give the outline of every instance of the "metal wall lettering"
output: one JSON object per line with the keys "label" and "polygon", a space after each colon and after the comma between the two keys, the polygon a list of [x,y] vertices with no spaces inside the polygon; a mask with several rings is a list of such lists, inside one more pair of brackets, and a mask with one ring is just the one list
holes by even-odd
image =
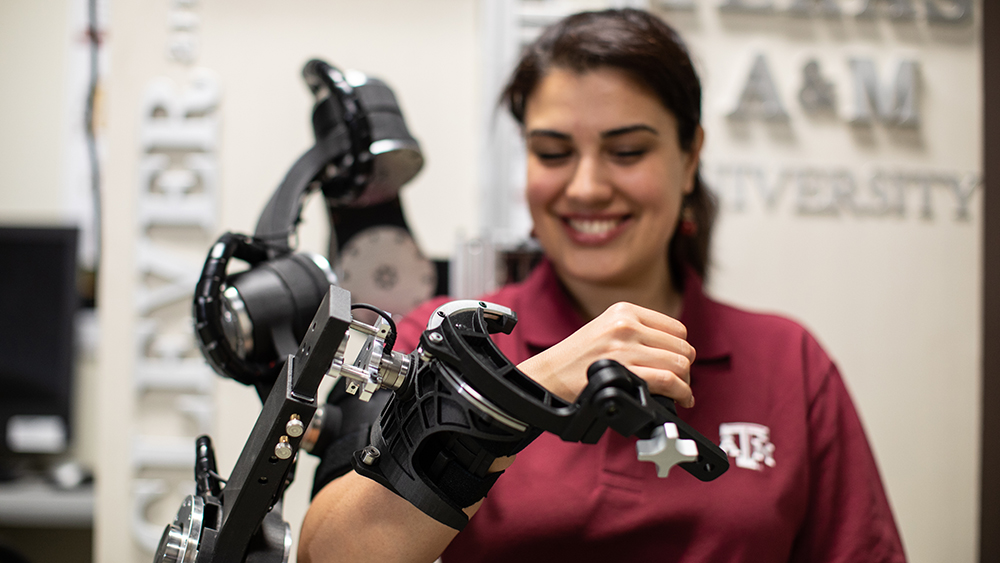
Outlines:
{"label": "metal wall lettering", "polygon": [[[851,2],[842,0],[762,0],[724,0],[718,4],[718,11],[725,14],[788,15],[799,17],[817,16],[827,18],[852,17],[861,20],[872,20],[883,17],[895,22],[911,22],[923,18],[931,24],[956,25],[969,24],[973,21],[973,0],[877,0],[863,0]],[[652,5],[665,10],[694,10],[699,0],[659,0]],[[842,8],[848,6],[849,13]]]}
{"label": "metal wall lettering", "polygon": [[727,0],[719,6],[720,12],[733,13],[741,13],[766,14],[774,12],[775,8],[772,0]]}
{"label": "metal wall lettering", "polygon": [[943,2],[937,2],[933,0],[925,0],[928,22],[940,24],[970,24],[973,20],[973,0],[947,0]]}
{"label": "metal wall lettering", "polygon": [[836,96],[834,84],[823,76],[822,68],[817,60],[811,59],[804,65],[802,73],[803,85],[799,92],[798,98],[802,107],[806,114],[814,116],[823,115],[832,115],[836,113]]}
{"label": "metal wall lettering", "polygon": [[788,13],[797,16],[807,16],[817,14],[826,17],[837,17],[841,16],[842,12],[839,5],[836,0],[795,0],[788,6]]}
{"label": "metal wall lettering", "polygon": [[[133,381],[136,395],[137,430],[131,446],[132,480],[132,535],[137,544],[151,553],[157,548],[164,522],[149,520],[149,508],[161,499],[188,494],[193,490],[191,471],[194,460],[194,441],[197,435],[210,432],[214,413],[214,377],[198,351],[191,331],[190,300],[200,273],[203,257],[217,226],[219,180],[216,152],[219,140],[219,118],[216,113],[220,100],[220,88],[215,73],[203,68],[189,68],[188,83],[181,87],[168,78],[156,78],[148,84],[143,99],[139,137],[141,157],[138,175],[136,265],[138,279],[135,308],[138,319],[134,347],[136,358]],[[169,61],[187,66],[197,62],[199,21],[194,0],[175,0],[168,18],[170,32],[166,52]]]}
{"label": "metal wall lettering", "polygon": [[[899,62],[893,79],[887,83],[879,79],[875,63],[871,58],[853,58],[848,61],[852,82],[853,104],[847,119],[853,125],[870,125],[876,120],[884,124],[899,127],[915,128],[920,126],[920,66],[917,61],[908,59]],[[774,122],[789,121],[789,115],[783,104],[766,55],[758,54],[754,59],[746,81],[732,109],[727,115],[730,119],[739,120],[757,119]],[[798,98],[806,115],[833,114],[837,112],[835,85],[823,76],[820,64],[816,59],[811,59],[802,67],[802,85]]]}
{"label": "metal wall lettering", "polygon": [[746,164],[706,163],[704,167],[708,182],[726,210],[743,214],[757,208],[769,213],[787,212],[800,216],[839,216],[900,218],[917,217],[923,220],[934,220],[942,217],[961,222],[971,220],[971,199],[982,184],[981,174],[972,172],[934,172],[892,171],[879,168],[867,174],[860,174],[845,167],[770,167]]}
{"label": "metal wall lettering", "polygon": [[759,53],[755,58],[747,79],[734,108],[727,116],[732,119],[741,120],[757,118],[767,121],[787,121],[789,116],[782,103],[765,55]]}
{"label": "metal wall lettering", "polygon": [[877,5],[883,4],[889,18],[898,21],[908,21],[916,19],[916,11],[913,6],[911,0],[866,0],[855,17],[863,19],[870,18],[875,18],[878,13]]}
{"label": "metal wall lettering", "polygon": [[694,10],[696,6],[695,0],[657,0],[655,5],[661,9],[670,10],[682,10],[687,11]]}
{"label": "metal wall lettering", "polygon": [[880,85],[874,61],[869,58],[853,58],[849,62],[853,84],[853,98],[854,106],[849,119],[852,124],[861,125],[870,125],[875,117],[885,124],[903,127],[916,127],[920,126],[919,105],[919,63],[914,60],[904,60],[899,62],[894,79],[889,85]]}

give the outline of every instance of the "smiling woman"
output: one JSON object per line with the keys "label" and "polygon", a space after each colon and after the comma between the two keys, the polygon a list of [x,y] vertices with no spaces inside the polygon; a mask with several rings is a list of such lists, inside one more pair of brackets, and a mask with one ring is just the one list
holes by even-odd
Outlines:
{"label": "smiling woman", "polygon": [[525,125],[528,153],[527,196],[535,233],[560,278],[578,299],[585,319],[595,318],[613,303],[625,300],[678,316],[681,298],[670,278],[666,248],[673,237],[684,198],[693,191],[702,136],[698,128],[693,145],[686,151],[680,147],[675,117],[667,111],[652,92],[618,69],[602,68],[581,73],[556,68],[540,81],[526,108]]}
{"label": "smiling woman", "polygon": [[[596,445],[569,444],[550,434],[541,435],[514,458],[497,459],[490,471],[505,470],[486,497],[465,509],[473,517],[461,534],[437,523],[380,486],[352,472],[330,483],[317,496],[303,526],[300,561],[431,561],[440,554],[445,562],[610,561],[738,562],[745,563],[901,562],[906,557],[863,429],[836,366],[803,327],[779,317],[751,313],[712,301],[702,290],[715,205],[697,172],[704,136],[700,124],[700,84],[682,42],[670,27],[654,16],[634,9],[572,15],[546,31],[525,53],[504,94],[505,103],[522,127],[528,150],[526,192],[537,237],[547,256],[525,281],[483,298],[518,312],[518,327],[509,335],[494,335],[497,345],[525,373],[563,399],[574,400],[586,384],[587,367],[603,357],[617,360],[647,382],[651,390],[687,407],[680,416],[733,457],[732,470],[709,485],[677,471],[660,480],[652,466],[635,461],[636,441],[607,432]],[[399,325],[397,348],[413,349],[439,299],[417,309]]]}

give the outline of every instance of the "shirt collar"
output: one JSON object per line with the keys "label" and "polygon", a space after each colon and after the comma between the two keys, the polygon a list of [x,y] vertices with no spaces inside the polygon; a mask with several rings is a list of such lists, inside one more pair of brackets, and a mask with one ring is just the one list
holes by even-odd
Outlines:
{"label": "shirt collar", "polygon": [[708,297],[704,292],[702,278],[689,267],[686,272],[682,314],[680,320],[688,330],[688,341],[696,350],[696,364],[705,361],[722,360],[729,357],[732,349],[730,339],[720,324],[721,305]]}
{"label": "shirt collar", "polygon": [[[546,349],[565,339],[581,327],[584,323],[567,292],[557,277],[551,264],[546,258],[540,263],[522,283],[519,302],[512,307],[519,316],[518,330],[527,344],[538,349]],[[726,359],[732,350],[729,339],[717,322],[719,305],[704,294],[702,278],[692,270],[687,269],[681,321],[688,329],[688,340],[697,351],[697,362]]]}
{"label": "shirt collar", "polygon": [[521,298],[514,309],[518,314],[520,320],[517,330],[523,331],[521,336],[528,345],[540,349],[546,349],[565,339],[581,327],[584,323],[567,292],[557,277],[551,264],[547,259],[543,259],[522,283]]}

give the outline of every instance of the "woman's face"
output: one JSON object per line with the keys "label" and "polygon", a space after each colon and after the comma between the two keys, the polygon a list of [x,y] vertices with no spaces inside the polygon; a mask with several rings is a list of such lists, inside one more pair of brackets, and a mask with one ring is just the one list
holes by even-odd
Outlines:
{"label": "woman's face", "polygon": [[678,220],[683,195],[692,191],[701,142],[701,129],[689,152],[681,151],[675,119],[653,93],[618,69],[604,68],[581,73],[554,68],[541,81],[526,103],[525,131],[528,156],[526,193],[536,236],[562,278],[606,285],[634,284],[651,276],[668,276],[667,247]]}

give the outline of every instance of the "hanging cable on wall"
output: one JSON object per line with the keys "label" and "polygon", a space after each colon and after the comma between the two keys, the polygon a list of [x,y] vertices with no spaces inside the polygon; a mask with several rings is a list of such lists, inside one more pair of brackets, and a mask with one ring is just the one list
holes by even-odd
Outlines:
{"label": "hanging cable on wall", "polygon": [[102,228],[101,173],[100,164],[97,150],[95,109],[99,78],[99,55],[101,39],[98,27],[97,0],[87,0],[87,34],[89,49],[89,80],[84,115],[85,134],[90,170],[90,182],[93,211],[93,237],[94,243],[93,276],[94,297],[96,305],[96,288],[98,282],[102,248],[101,235]]}

